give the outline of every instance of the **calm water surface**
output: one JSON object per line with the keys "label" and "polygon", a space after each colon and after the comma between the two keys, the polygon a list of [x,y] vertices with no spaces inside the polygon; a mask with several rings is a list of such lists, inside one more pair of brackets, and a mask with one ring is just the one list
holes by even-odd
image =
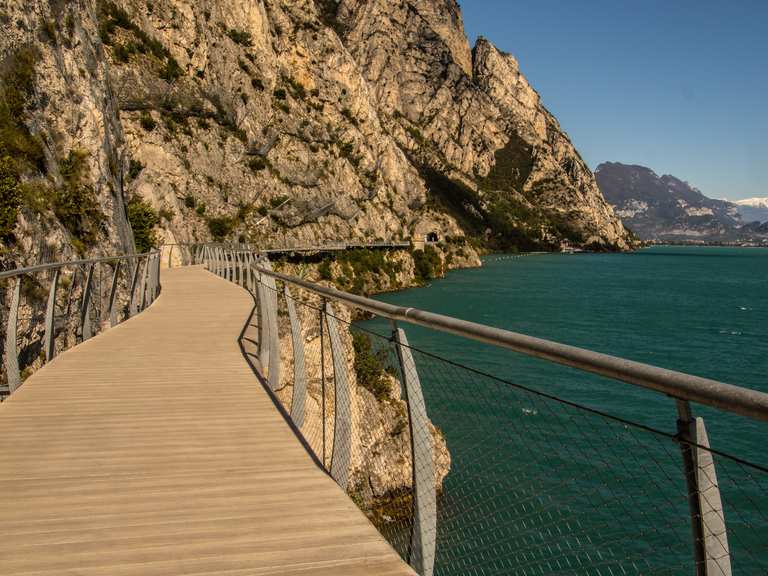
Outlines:
{"label": "calm water surface", "polygon": [[[768,392],[768,249],[689,247],[656,247],[626,254],[542,255],[523,256],[495,255],[484,258],[484,268],[456,271],[426,287],[377,297],[389,303],[415,307]],[[676,417],[673,400],[648,391],[415,326],[405,325],[412,346],[525,386],[674,434]],[[435,407],[433,418],[444,431],[452,453],[458,455],[445,487],[467,487],[481,462],[463,468],[460,456],[472,454],[472,443],[482,442],[492,431],[472,431],[466,422],[473,396],[471,389],[445,408],[446,379],[430,372],[430,366],[418,357],[429,411],[431,401]],[[767,465],[765,425],[694,406],[695,412],[705,417],[712,447]],[[761,542],[768,540],[764,512],[750,517],[750,498],[766,498],[764,482],[744,493],[739,477],[743,472],[737,467],[722,472],[733,475],[733,491],[727,497],[740,512],[731,516],[743,546],[760,548],[759,554],[768,554]],[[740,554],[742,573],[761,573],[763,563]],[[366,328],[386,334],[387,324],[377,320],[363,323]],[[448,560],[438,558],[438,573],[451,573]],[[482,396],[483,381],[469,382],[465,383]],[[679,547],[662,560],[671,566]],[[675,473],[678,461],[664,463]],[[649,469],[661,457],[650,455]],[[638,572],[657,573],[652,565]],[[663,510],[664,502],[653,502],[651,506]],[[643,539],[638,539],[637,548],[642,554]],[[500,423],[515,421],[510,414]],[[592,573],[567,567],[574,573]],[[509,453],[510,462],[520,456]],[[573,441],[559,436],[558,442]],[[538,430],[547,425],[542,418]],[[511,450],[507,444],[497,450]],[[521,411],[510,404],[510,411]]]}

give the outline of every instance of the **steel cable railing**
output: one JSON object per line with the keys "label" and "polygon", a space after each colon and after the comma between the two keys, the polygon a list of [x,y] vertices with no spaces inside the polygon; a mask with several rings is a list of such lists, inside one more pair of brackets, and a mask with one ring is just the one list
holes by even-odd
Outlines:
{"label": "steel cable railing", "polygon": [[[421,574],[686,574],[717,575],[768,573],[768,468],[744,456],[711,449],[703,419],[692,414],[691,401],[754,419],[761,425],[768,419],[768,395],[411,309],[401,309],[272,271],[267,259],[251,251],[218,245],[194,246],[193,260],[251,291],[257,303],[255,318],[245,336],[246,348],[269,388],[320,465],[340,484],[404,559]],[[410,346],[400,324],[404,320],[628,382],[666,395],[678,415],[665,430],[565,400]],[[362,311],[383,321],[355,322]]]}
{"label": "steel cable railing", "polygon": [[0,284],[4,285],[0,293],[4,302],[2,306],[3,361],[4,369],[0,378],[0,400],[17,389],[34,369],[50,361],[59,353],[88,339],[107,327],[113,326],[142,311],[152,303],[160,293],[160,252],[156,250],[145,254],[128,255],[46,264],[0,272]]}

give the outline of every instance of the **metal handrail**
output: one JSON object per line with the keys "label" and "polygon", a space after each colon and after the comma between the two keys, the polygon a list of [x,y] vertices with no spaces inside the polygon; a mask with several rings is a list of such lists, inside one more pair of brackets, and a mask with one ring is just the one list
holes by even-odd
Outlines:
{"label": "metal handrail", "polygon": [[[122,262],[136,260],[131,277],[127,316],[130,317],[143,310],[156,299],[160,291],[160,251],[155,249],[145,253],[110,256],[44,264],[0,272],[0,280],[12,279],[11,297],[5,332],[3,363],[8,384],[0,392],[12,394],[22,383],[18,354],[18,311],[21,298],[22,284],[29,275],[50,270],[54,271],[48,292],[45,316],[43,345],[45,362],[50,362],[56,354],[55,310],[56,306],[56,296],[60,273],[63,268],[84,266],[85,280],[78,313],[79,342],[87,340],[94,335],[90,317],[94,272],[97,265],[101,263],[114,263],[108,305],[108,319],[111,327],[118,323],[117,304],[118,285]],[[138,273],[143,259],[144,263],[142,281],[138,283]]]}
{"label": "metal handrail", "polygon": [[302,288],[330,299],[352,305],[368,312],[393,320],[415,324],[478,341],[652,390],[682,400],[694,402],[762,421],[768,421],[768,394],[753,390],[584,349],[473,322],[459,319],[414,308],[397,306],[323,286],[254,265],[259,273]]}
{"label": "metal handrail", "polygon": [[54,269],[70,266],[93,264],[118,260],[121,261],[146,257],[158,251],[154,250],[149,252],[138,254],[130,254],[106,257],[59,262],[50,263],[4,271],[0,272],[0,280],[14,277],[25,274],[29,274]]}

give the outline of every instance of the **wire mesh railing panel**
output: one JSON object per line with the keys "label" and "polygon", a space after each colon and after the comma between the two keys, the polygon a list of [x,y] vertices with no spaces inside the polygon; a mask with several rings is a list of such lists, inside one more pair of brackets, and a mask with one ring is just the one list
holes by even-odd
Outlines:
{"label": "wire mesh railing panel", "polygon": [[[419,351],[413,351],[431,420],[444,431],[452,463],[439,500],[437,574],[572,573],[595,574],[668,574],[695,573],[689,503],[679,444],[668,434],[661,433],[520,388]],[[768,530],[763,511],[768,493],[765,472],[725,457],[715,457],[728,520],[728,536],[733,564],[742,573],[765,574],[768,557]],[[731,480],[752,477],[754,489]]]}

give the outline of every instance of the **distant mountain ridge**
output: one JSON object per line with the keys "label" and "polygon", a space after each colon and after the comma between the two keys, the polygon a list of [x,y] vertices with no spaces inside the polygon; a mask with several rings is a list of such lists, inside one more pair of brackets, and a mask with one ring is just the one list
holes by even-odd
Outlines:
{"label": "distant mountain ridge", "polygon": [[644,240],[671,241],[742,242],[762,241],[768,238],[768,217],[762,218],[760,207],[709,198],[691,184],[671,175],[658,175],[650,168],[638,165],[629,165],[616,162],[606,162],[597,167],[595,174],[599,186],[606,199],[627,227]]}

